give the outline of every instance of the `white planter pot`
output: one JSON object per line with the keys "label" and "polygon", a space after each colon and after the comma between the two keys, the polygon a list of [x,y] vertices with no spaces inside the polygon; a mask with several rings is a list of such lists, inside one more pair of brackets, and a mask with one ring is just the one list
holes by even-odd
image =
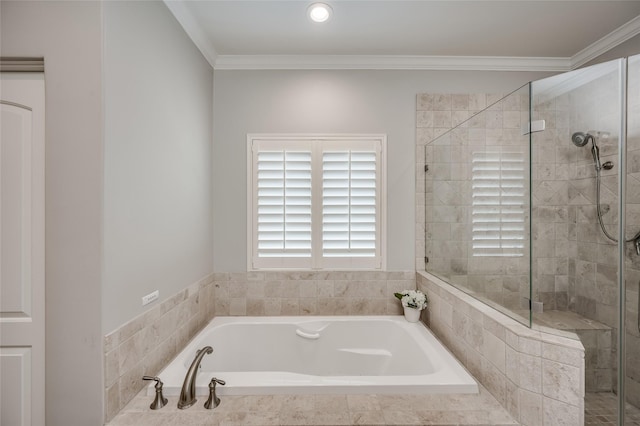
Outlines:
{"label": "white planter pot", "polygon": [[419,321],[420,320],[421,310],[409,307],[403,307],[404,309],[404,313],[405,319],[409,322],[414,323]]}

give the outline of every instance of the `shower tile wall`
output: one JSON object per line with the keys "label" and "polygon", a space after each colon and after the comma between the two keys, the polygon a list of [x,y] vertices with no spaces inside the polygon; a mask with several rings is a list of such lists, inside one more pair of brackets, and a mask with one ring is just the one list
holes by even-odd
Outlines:
{"label": "shower tile wall", "polygon": [[569,185],[567,181],[571,172],[569,167],[571,156],[576,156],[575,147],[570,143],[560,143],[568,132],[568,121],[567,99],[547,99],[539,96],[533,98],[533,107],[532,120],[545,120],[545,131],[533,133],[532,140],[532,229],[533,249],[532,270],[532,296],[534,301],[542,302],[542,310],[567,309],[568,303],[569,269],[569,258],[575,257],[576,247],[575,239],[570,238],[575,232],[575,226],[570,226],[571,219],[575,216],[575,208],[569,208]]}
{"label": "shower tile wall", "polygon": [[[609,161],[617,162],[618,126],[619,118],[616,85],[617,72],[571,88],[566,86],[536,95],[535,84],[532,111],[533,120],[545,119],[546,130],[534,134],[532,140],[532,178],[534,251],[533,288],[534,299],[543,302],[543,310],[570,310],[584,317],[604,324],[593,330],[573,329],[581,338],[586,350],[586,391],[612,391],[614,376],[614,346],[612,328],[616,328],[617,281],[616,264],[616,246],[605,239],[599,227],[596,211],[596,175],[590,146],[576,147],[570,139],[574,132],[606,131],[610,136],[598,140],[602,162]],[[602,170],[601,200],[604,214],[603,219],[610,233],[617,236],[617,168],[609,171]]]}
{"label": "shower tile wall", "polygon": [[[452,283],[464,287],[482,298],[514,310],[522,309],[528,297],[528,275],[529,263],[527,242],[522,257],[501,257],[473,256],[471,235],[472,227],[472,164],[474,153],[492,151],[519,151],[528,164],[528,137],[522,134],[522,124],[527,122],[529,117],[528,91],[514,93],[504,99],[504,94],[421,94],[417,95],[416,166],[416,268],[434,273]],[[425,268],[424,255],[430,258]],[[425,164],[429,168],[425,176]]]}
{"label": "shower tile wall", "polygon": [[[537,285],[539,300],[545,303],[545,309],[568,309],[610,326],[614,326],[616,307],[616,247],[604,238],[598,224],[596,209],[596,176],[590,147],[575,147],[571,141],[572,132],[600,130],[609,132],[609,138],[598,140],[602,162],[610,160],[616,162],[618,137],[617,133],[618,113],[617,93],[610,93],[611,84],[603,84],[602,78],[566,93],[551,97],[547,96],[534,97],[533,114],[534,119],[545,119],[548,128],[543,132],[534,134],[533,142],[534,158],[533,194],[539,201],[534,203],[534,207],[551,209],[555,213],[557,226],[549,258],[555,259],[557,273],[553,284],[544,276],[545,265],[540,265],[541,257],[533,278]],[[604,215],[603,220],[612,234],[616,235],[617,213],[617,168],[607,171],[602,169],[602,186],[601,197]],[[548,188],[554,188],[553,198],[548,195]]]}
{"label": "shower tile wall", "polygon": [[[616,387],[617,367],[616,343],[618,300],[617,267],[617,246],[605,238],[598,224],[596,208],[596,175],[590,146],[576,147],[570,142],[573,132],[607,132],[607,136],[598,139],[602,164],[610,160],[615,164],[612,170],[602,170],[601,201],[604,222],[610,234],[618,236],[618,157],[620,106],[619,75],[616,69],[609,73],[587,82],[579,80],[573,89],[567,83],[557,91],[534,97],[533,117],[547,120],[547,130],[533,135],[533,183],[534,209],[554,215],[555,233],[539,233],[553,239],[554,253],[549,242],[547,253],[552,253],[554,258],[537,258],[538,267],[534,269],[534,289],[539,300],[543,301],[546,309],[568,309],[603,325],[597,333],[577,331],[586,347],[586,386],[588,391],[610,391]],[[640,65],[630,62],[628,91],[626,237],[632,237],[640,228],[640,82]],[[640,403],[640,335],[638,331],[638,283],[640,279],[640,260],[632,243],[627,243],[625,253],[627,337],[627,400],[637,407]],[[552,187],[557,189],[554,201],[549,203],[544,191]],[[555,264],[554,282],[544,274]],[[534,251],[534,256],[538,256],[541,251]],[[566,273],[566,279],[559,273]]]}

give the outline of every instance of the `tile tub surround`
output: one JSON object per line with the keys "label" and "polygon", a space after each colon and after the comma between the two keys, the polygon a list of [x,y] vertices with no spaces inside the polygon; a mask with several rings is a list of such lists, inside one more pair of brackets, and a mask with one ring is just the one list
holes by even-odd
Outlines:
{"label": "tile tub surround", "polygon": [[389,271],[385,272],[351,271],[347,272],[295,271],[283,272],[268,271],[264,272],[232,273],[214,273],[215,305],[215,316],[277,316],[314,315],[397,315],[402,314],[402,306],[393,296],[394,292],[415,288],[415,271]]}
{"label": "tile tub surround", "polygon": [[485,305],[441,280],[426,274],[418,273],[416,279],[418,288],[427,294],[430,301],[425,321],[429,327],[475,377],[517,421],[524,425],[584,425],[585,367],[584,348],[578,339],[566,338],[529,328]]}
{"label": "tile tub surround", "polygon": [[402,306],[393,296],[394,292],[415,288],[415,271],[380,272],[269,272],[230,273],[215,273],[202,279],[104,337],[105,369],[105,417],[108,422],[147,384],[140,379],[144,375],[155,375],[168,363],[203,326],[215,316],[240,315],[387,315],[402,314]]}
{"label": "tile tub surround", "polygon": [[471,425],[475,426],[490,425],[519,425],[487,390],[480,386],[478,394],[425,395],[294,395],[220,396],[221,404],[213,410],[206,410],[203,406],[207,396],[199,396],[196,404],[187,410],[177,410],[177,397],[168,397],[168,405],[159,410],[153,411],[148,408],[153,399],[141,392],[131,402],[108,426],[140,426],[144,425],[163,426],[190,426],[303,425]]}
{"label": "tile tub surround", "polygon": [[143,375],[156,375],[213,316],[213,275],[209,275],[186,288],[110,333],[104,337],[105,419],[108,422],[135,397],[138,392],[150,383],[142,380]]}

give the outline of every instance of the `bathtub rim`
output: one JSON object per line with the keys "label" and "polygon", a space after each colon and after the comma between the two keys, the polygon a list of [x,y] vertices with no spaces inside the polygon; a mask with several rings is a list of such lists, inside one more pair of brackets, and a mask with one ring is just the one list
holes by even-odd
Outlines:
{"label": "bathtub rim", "polygon": [[[395,323],[406,330],[412,335],[418,334],[425,339],[426,344],[437,351],[437,364],[443,368],[431,374],[408,376],[311,376],[285,372],[245,372],[221,373],[220,378],[224,380],[233,374],[234,386],[218,386],[218,395],[315,394],[419,394],[442,393],[478,393],[479,389],[476,379],[468,372],[462,364],[423,322],[413,323],[407,322],[402,315],[373,315],[361,316],[349,315],[346,316],[216,316],[180,350],[178,354],[160,371],[159,376],[165,383],[165,396],[179,395],[186,368],[180,374],[180,366],[187,358],[190,364],[195,348],[203,346],[199,339],[212,328],[233,324],[301,324],[319,321],[385,321]],[[207,395],[210,376],[203,374],[199,374],[196,381],[196,394],[200,396]],[[250,385],[251,377],[259,374],[265,376],[266,383]],[[155,395],[155,389],[152,383],[147,388],[147,395]],[[431,384],[424,384],[428,378]]]}

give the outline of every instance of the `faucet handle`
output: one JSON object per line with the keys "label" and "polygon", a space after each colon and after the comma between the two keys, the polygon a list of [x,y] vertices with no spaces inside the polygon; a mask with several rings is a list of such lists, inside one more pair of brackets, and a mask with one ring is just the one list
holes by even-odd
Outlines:
{"label": "faucet handle", "polygon": [[158,376],[147,376],[143,376],[143,380],[156,380],[155,388],[156,392],[155,398],[153,402],[150,406],[151,410],[156,410],[161,408],[167,404],[168,400],[164,397],[162,393],[163,383]]}
{"label": "faucet handle", "polygon": [[204,407],[207,409],[213,409],[217,407],[220,403],[220,399],[216,396],[216,384],[225,385],[226,383],[225,381],[214,377],[211,380],[209,384],[209,396],[207,401],[205,402]]}

